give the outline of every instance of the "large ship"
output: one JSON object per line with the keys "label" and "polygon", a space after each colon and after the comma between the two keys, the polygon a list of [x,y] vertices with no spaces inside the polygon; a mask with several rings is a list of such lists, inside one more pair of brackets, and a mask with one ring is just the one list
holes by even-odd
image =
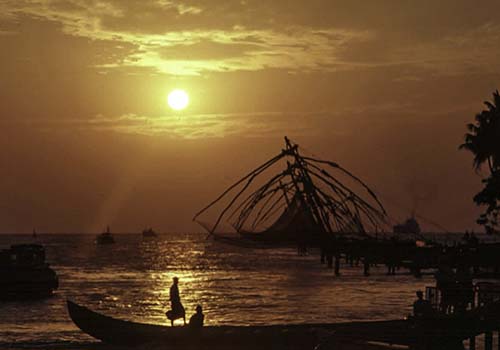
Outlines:
{"label": "large ship", "polygon": [[13,245],[8,249],[0,250],[0,299],[44,298],[51,295],[58,287],[58,277],[56,273],[45,261],[45,252],[44,247],[38,244],[21,244],[17,245]]}

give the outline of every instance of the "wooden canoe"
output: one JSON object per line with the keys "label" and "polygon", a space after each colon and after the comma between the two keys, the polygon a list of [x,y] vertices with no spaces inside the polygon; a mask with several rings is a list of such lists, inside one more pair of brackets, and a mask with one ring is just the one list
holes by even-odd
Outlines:
{"label": "wooden canoe", "polygon": [[174,327],[159,325],[145,324],[122,320],[103,315],[68,300],[67,305],[69,314],[74,323],[84,332],[108,344],[125,345],[159,344],[180,349],[189,348],[218,348],[301,349],[311,349],[323,339],[330,335],[339,324],[310,324],[255,326],[205,326],[199,330],[192,329],[187,326],[178,326]]}
{"label": "wooden canoe", "polygon": [[169,347],[184,348],[221,348],[243,349],[247,348],[272,349],[313,349],[320,343],[326,344],[339,341],[344,342],[375,341],[393,344],[408,345],[416,344],[425,338],[430,343],[446,343],[460,341],[489,330],[497,330],[500,326],[500,309],[498,303],[487,309],[483,308],[468,312],[460,316],[445,316],[419,323],[406,320],[395,320],[317,324],[301,324],[254,326],[207,326],[197,330],[181,326],[173,327],[124,321],[100,314],[68,300],[67,304],[69,314],[74,323],[84,332],[108,344],[123,345],[162,344]]}

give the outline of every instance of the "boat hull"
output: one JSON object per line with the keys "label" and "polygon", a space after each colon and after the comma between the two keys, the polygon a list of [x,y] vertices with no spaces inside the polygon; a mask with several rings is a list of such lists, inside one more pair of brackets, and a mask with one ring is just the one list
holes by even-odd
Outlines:
{"label": "boat hull", "polygon": [[45,251],[42,245],[35,244],[22,244],[18,245],[13,245],[10,249],[0,250],[0,300],[10,300],[45,298],[53,294],[51,293],[58,288],[58,277],[56,273],[45,261]]}
{"label": "boat hull", "polygon": [[57,274],[49,267],[43,268],[12,268],[8,269],[4,268],[0,268],[0,300],[12,300],[45,298],[51,296],[58,287],[59,283]]}
{"label": "boat hull", "polygon": [[311,349],[331,334],[339,324],[278,325],[264,326],[206,326],[200,329],[192,329],[187,326],[168,327],[160,325],[144,324],[116,319],[94,312],[68,300],[68,312],[73,321],[81,330],[95,338],[109,344],[122,345],[163,344],[178,348],[237,348],[242,349],[246,348],[273,349]]}
{"label": "boat hull", "polygon": [[115,242],[114,238],[111,236],[97,236],[96,239],[96,244],[101,245],[103,245],[114,244]]}

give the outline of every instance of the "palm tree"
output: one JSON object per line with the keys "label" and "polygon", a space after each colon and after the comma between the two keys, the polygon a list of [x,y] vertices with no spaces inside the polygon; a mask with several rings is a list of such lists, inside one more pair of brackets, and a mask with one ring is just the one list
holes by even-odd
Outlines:
{"label": "palm tree", "polygon": [[467,125],[468,133],[465,134],[465,142],[458,147],[472,152],[474,156],[473,165],[476,171],[480,169],[483,163],[487,163],[491,174],[500,170],[500,94],[497,89],[493,94],[493,102],[488,101],[484,102],[488,109],[483,111],[476,115],[475,119],[475,123],[471,123]]}
{"label": "palm tree", "polygon": [[467,125],[468,132],[464,137],[464,143],[459,146],[459,149],[464,149],[469,151],[474,154],[473,165],[477,172],[485,162],[488,166],[490,175],[481,181],[486,185],[474,198],[475,203],[480,206],[486,206],[486,212],[482,214],[477,221],[479,225],[484,225],[487,232],[495,232],[499,226],[500,210],[500,95],[497,89],[493,94],[493,102],[486,101],[487,110],[484,110],[475,116],[475,122]]}

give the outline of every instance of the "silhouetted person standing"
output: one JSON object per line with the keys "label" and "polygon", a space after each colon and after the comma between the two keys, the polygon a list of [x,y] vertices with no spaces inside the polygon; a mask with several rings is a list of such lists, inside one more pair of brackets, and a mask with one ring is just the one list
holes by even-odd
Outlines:
{"label": "silhouetted person standing", "polygon": [[170,288],[170,300],[173,308],[176,303],[180,303],[180,296],[178,286],[178,277],[174,277],[173,279],[173,283]]}
{"label": "silhouetted person standing", "polygon": [[174,320],[179,318],[183,318],[184,324],[186,324],[185,317],[185,310],[180,300],[180,295],[178,287],[179,278],[174,277],[172,286],[170,288],[170,294],[171,310],[166,312],[167,318],[171,320],[172,326]]}
{"label": "silhouetted person standing", "polygon": [[191,316],[189,322],[189,327],[197,329],[203,327],[204,321],[204,314],[202,313],[202,309],[201,305],[197,305],[196,309],[196,313]]}

